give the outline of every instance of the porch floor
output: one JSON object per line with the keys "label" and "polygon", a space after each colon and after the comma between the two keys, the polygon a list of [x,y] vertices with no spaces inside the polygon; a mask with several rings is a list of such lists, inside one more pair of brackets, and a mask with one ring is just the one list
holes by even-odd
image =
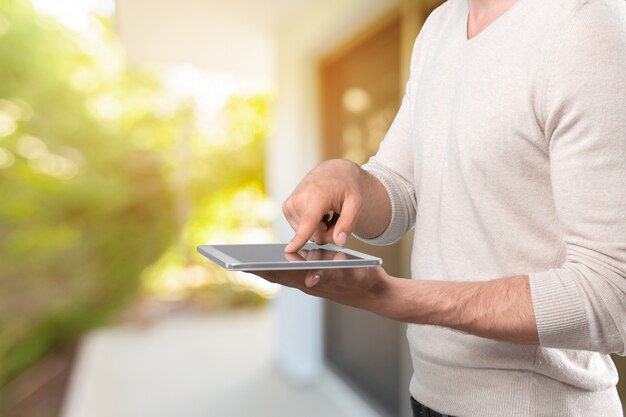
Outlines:
{"label": "porch floor", "polygon": [[206,315],[184,313],[145,326],[125,325],[96,331],[88,335],[82,342],[62,417],[169,417],[174,416],[197,417],[292,416],[309,417],[348,417],[315,385],[295,385],[283,376],[276,366],[276,319],[272,307],[259,310],[217,313]]}

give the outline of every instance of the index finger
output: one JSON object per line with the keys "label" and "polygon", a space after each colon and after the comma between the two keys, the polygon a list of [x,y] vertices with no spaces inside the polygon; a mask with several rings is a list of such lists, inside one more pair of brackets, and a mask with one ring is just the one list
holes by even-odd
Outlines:
{"label": "index finger", "polygon": [[316,230],[320,221],[321,217],[311,214],[309,214],[302,217],[295,234],[291,241],[285,248],[285,252],[297,252],[305,245]]}
{"label": "index finger", "polygon": [[288,261],[293,262],[305,261],[307,260],[305,256],[298,252],[285,252],[285,257]]}

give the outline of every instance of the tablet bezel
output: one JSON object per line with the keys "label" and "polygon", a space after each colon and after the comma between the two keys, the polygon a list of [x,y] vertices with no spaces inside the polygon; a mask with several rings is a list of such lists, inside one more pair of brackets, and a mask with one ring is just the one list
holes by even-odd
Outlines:
{"label": "tablet bezel", "polygon": [[314,243],[307,243],[302,249],[306,250],[323,249],[340,252],[357,257],[360,259],[333,260],[299,261],[261,262],[245,262],[230,255],[225,251],[230,246],[248,246],[252,248],[255,246],[266,246],[270,245],[286,247],[286,244],[246,244],[230,245],[226,244],[214,245],[200,245],[196,247],[199,253],[223,268],[230,271],[257,271],[331,269],[373,267],[382,265],[382,259],[353,250],[329,244],[323,245],[318,245]]}

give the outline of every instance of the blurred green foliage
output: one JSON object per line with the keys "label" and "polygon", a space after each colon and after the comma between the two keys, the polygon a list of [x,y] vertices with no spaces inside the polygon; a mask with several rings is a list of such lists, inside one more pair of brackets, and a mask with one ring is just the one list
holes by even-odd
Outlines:
{"label": "blurred green foliage", "polygon": [[[263,178],[263,143],[267,129],[267,97],[232,98],[222,113],[227,140],[215,144],[195,127],[194,101],[178,103],[173,107],[157,75],[128,66],[117,48],[107,19],[100,19],[102,35],[90,40],[35,12],[27,0],[1,0],[0,5],[0,215],[0,388],[55,346],[74,340],[84,331],[105,321],[140,291],[142,272],[152,265],[150,277],[158,276],[159,268],[197,263],[193,247],[206,239],[211,230],[227,231],[252,225],[264,227],[270,220],[236,211],[238,199],[252,206],[265,201]],[[258,304],[259,299],[246,293],[233,302]]]}
{"label": "blurred green foliage", "polygon": [[[158,82],[118,64],[107,68],[99,61],[103,58],[84,52],[78,36],[49,19],[36,15],[27,2],[10,0],[0,4],[0,11],[5,27],[0,38],[0,145],[2,152],[0,183],[0,385],[4,383],[54,346],[69,339],[104,319],[138,290],[138,275],[169,246],[174,236],[173,197],[167,186],[164,160],[157,152],[136,145],[133,138],[137,131],[150,132],[155,143],[168,143],[177,121],[164,122],[153,115],[148,97],[158,91]],[[86,80],[87,86],[80,86],[80,73]]]}

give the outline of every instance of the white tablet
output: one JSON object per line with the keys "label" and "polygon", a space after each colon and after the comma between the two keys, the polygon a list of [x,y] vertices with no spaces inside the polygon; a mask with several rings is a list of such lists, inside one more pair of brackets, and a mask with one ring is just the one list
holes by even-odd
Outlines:
{"label": "white tablet", "polygon": [[329,269],[345,268],[370,267],[382,265],[382,259],[362,253],[333,245],[317,245],[313,243],[308,243],[297,253],[284,253],[285,244],[246,244],[224,245],[201,245],[197,247],[198,252],[225,269],[236,271],[290,270]]}

